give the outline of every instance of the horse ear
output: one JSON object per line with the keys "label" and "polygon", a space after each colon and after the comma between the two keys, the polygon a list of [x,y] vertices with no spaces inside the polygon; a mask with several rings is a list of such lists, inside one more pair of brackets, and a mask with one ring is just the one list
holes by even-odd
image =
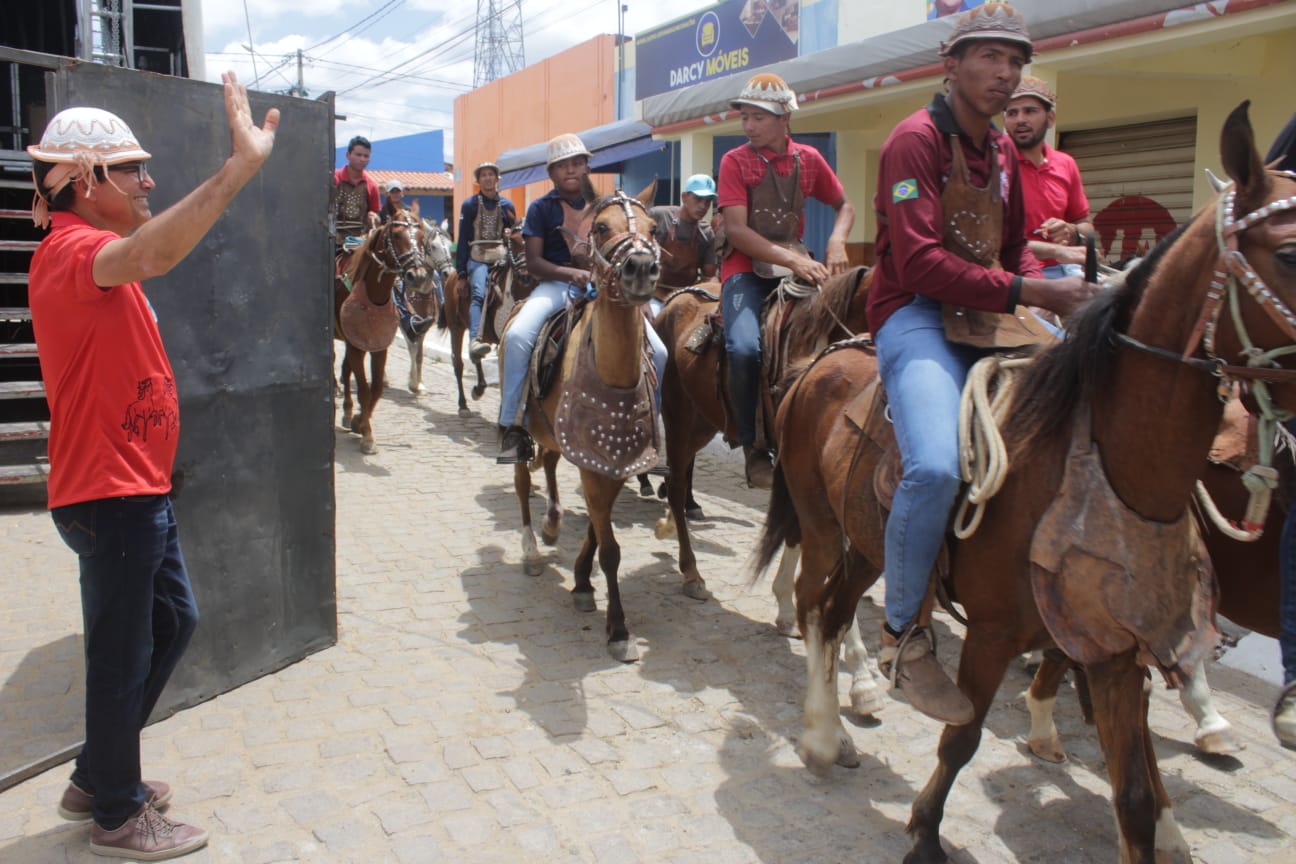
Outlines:
{"label": "horse ear", "polygon": [[1249,100],[1245,100],[1230,113],[1222,128],[1220,149],[1222,162],[1227,175],[1235,182],[1237,190],[1237,213],[1249,212],[1267,196],[1270,179],[1255,145],[1254,133],[1248,117]]}
{"label": "horse ear", "polygon": [[587,205],[592,204],[598,200],[599,196],[594,187],[590,178],[589,174],[585,174],[582,178],[582,196]]}
{"label": "horse ear", "polygon": [[654,204],[656,196],[656,190],[658,179],[655,175],[653,179],[635,198],[643,205],[645,209],[650,209]]}

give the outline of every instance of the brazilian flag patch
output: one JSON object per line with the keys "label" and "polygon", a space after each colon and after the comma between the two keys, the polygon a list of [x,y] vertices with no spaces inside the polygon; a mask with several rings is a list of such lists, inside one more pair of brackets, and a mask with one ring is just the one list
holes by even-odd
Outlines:
{"label": "brazilian flag patch", "polygon": [[893,203],[897,203],[908,200],[915,200],[919,198],[919,189],[915,178],[911,178],[895,183],[892,188],[892,197]]}

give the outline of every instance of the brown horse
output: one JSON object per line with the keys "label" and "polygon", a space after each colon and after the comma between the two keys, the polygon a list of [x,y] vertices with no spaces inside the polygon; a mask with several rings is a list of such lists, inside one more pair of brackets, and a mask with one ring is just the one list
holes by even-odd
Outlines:
{"label": "brown horse", "polygon": [[[430,278],[421,251],[421,227],[416,209],[401,211],[386,223],[371,230],[347,263],[346,272],[335,279],[335,338],[346,343],[340,378],[344,393],[342,426],[362,436],[362,452],[369,454],[377,452],[370,418],[383,391],[387,351],[398,327],[393,291],[398,279],[411,288],[419,288]],[[355,379],[359,412],[353,415],[351,376]],[[370,354],[370,379],[366,380],[364,362],[365,353]]]}
{"label": "brown horse", "polygon": [[[669,466],[692,466],[696,454],[720,432],[730,441],[737,436],[721,396],[726,369],[722,345],[710,346],[700,353],[687,347],[697,332],[707,326],[706,316],[719,312],[719,283],[706,283],[672,293],[653,323],[669,351],[662,387],[662,411]],[[763,337],[766,344],[778,344],[762,362],[768,366],[780,366],[811,355],[834,339],[851,336],[866,328],[867,267],[856,267],[829,279],[822,290],[796,300],[771,294],[773,304],[789,304]],[[656,534],[661,540],[677,533],[679,552],[678,566],[685,579],[685,593],[702,600],[708,595],[692,549],[686,514],[690,494],[688,470],[670,470],[667,482],[668,514],[657,523]],[[779,631],[791,635],[790,623],[780,618]]]}
{"label": "brown horse", "polygon": [[[441,227],[424,221],[424,251],[443,287],[444,303],[443,314],[438,316],[438,328],[443,332],[450,329],[450,355],[457,385],[458,413],[459,417],[469,417],[473,414],[468,407],[463,384],[464,361],[463,350],[465,335],[469,328],[469,306],[471,299],[471,288],[468,281],[458,279],[449,236]],[[416,393],[421,392],[421,370],[423,358],[422,336],[411,347],[410,391]],[[472,391],[474,400],[480,398],[486,387],[485,375],[480,360],[472,359],[478,380]]]}
{"label": "brown horse", "polygon": [[[592,269],[597,295],[568,335],[557,380],[543,401],[530,394],[527,400],[528,429],[538,446],[537,460],[545,468],[549,507],[543,532],[547,538],[556,540],[561,520],[555,469],[561,454],[578,466],[590,525],[574,567],[575,583],[572,593],[577,610],[595,611],[591,572],[596,550],[607,584],[607,629],[609,654],[625,663],[639,659],[627,629],[617,579],[621,553],[613,532],[612,509],[626,477],[655,460],[655,412],[650,363],[645,356],[645,318],[642,306],[652,297],[659,271],[657,247],[652,235],[653,221],[647,214],[656,182],[634,199],[619,193],[589,202],[584,222],[595,263]],[[515,465],[515,488],[521,509],[524,563],[529,573],[539,573],[540,563],[531,523],[530,504],[531,478],[528,464]]]}
{"label": "brown horse", "polygon": [[[1202,535],[1215,573],[1218,590],[1218,612],[1244,628],[1275,638],[1279,636],[1280,542],[1288,506],[1280,506],[1276,499],[1267,516],[1263,534],[1253,542],[1238,542],[1202,520],[1199,508],[1193,511],[1202,524]],[[1092,711],[1082,670],[1063,656],[1051,651],[1044,654],[1026,697],[1032,725],[1026,742],[1033,753],[1046,761],[1061,762],[1067,759],[1053,719],[1054,700],[1064,674],[1075,667],[1085,720],[1092,723]],[[1242,750],[1232,731],[1231,725],[1215,707],[1203,663],[1177,688],[1180,701],[1197,725],[1193,743],[1204,753],[1224,756]],[[1248,495],[1235,468],[1211,461],[1201,479],[1204,486],[1222,513],[1239,514],[1245,511]],[[1289,489],[1294,467],[1286,457],[1278,459],[1279,489]]]}
{"label": "brown horse", "polygon": [[[977,750],[985,717],[1008,664],[1024,651],[1056,644],[1085,666],[1113,792],[1122,863],[1188,862],[1191,855],[1175,823],[1150,741],[1143,667],[1152,662],[1174,678],[1188,674],[1214,644],[1209,572],[1194,563],[1188,502],[1222,415],[1217,376],[1250,379],[1253,390],[1267,391],[1282,408],[1296,407],[1291,371],[1270,368],[1276,355],[1249,351],[1253,366],[1231,365],[1246,346],[1296,345],[1296,255],[1296,179],[1264,170],[1243,105],[1229,116],[1222,134],[1222,161],[1234,185],[1159,245],[1120,289],[1101,293],[1069,322],[1067,339],[1028,366],[1011,404],[1005,440],[1011,463],[1002,490],[988,502],[979,531],[951,547],[949,580],[969,620],[957,682],[974,706],[973,722],[945,728],[938,749],[939,765],[913,806],[908,829],[915,841],[906,863],[944,862],[938,831],[946,800],[958,772]],[[801,542],[804,557],[796,594],[811,676],[802,753],[812,768],[825,771],[841,750],[835,688],[836,649],[862,594],[881,572],[885,515],[871,476],[881,451],[864,445],[846,413],[876,373],[876,359],[864,350],[836,350],[809,367],[780,407],[777,420],[781,452],[759,557],[766,566],[783,543]]]}

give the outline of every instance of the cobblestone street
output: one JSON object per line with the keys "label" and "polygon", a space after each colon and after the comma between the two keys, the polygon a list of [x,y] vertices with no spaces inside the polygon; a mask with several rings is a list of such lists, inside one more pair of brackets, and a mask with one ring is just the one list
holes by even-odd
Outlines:
{"label": "cobblestone street", "polygon": [[[674,541],[656,541],[661,502],[638,499],[630,483],[617,504],[622,596],[641,660],[622,666],[606,654],[602,574],[594,574],[599,612],[581,614],[572,607],[572,564],[587,526],[576,470],[564,462],[558,471],[567,510],[561,538],[538,578],[524,576],[511,469],[494,465],[497,388],[458,417],[449,363],[429,361],[416,398],[405,389],[407,354],[399,338],[389,357],[389,388],[373,419],[380,452],[362,456],[357,436],[336,430],[338,644],[301,662],[155,724],[144,732],[145,777],[166,780],[176,787],[171,813],[210,829],[210,846],[184,860],[197,863],[356,862],[356,864],[868,864],[901,861],[910,803],[934,767],[939,726],[893,700],[872,723],[858,722],[841,704],[863,765],[812,777],[795,754],[805,682],[802,643],[779,637],[768,577],[753,584],[750,556],[763,517],[763,494],[746,489],[740,462],[708,450],[697,462],[696,493],[708,519],[693,526],[699,566],[715,598],[702,604],[681,594]],[[1023,740],[1030,724],[1022,694],[1029,679],[1014,665],[994,705],[979,752],[960,777],[945,812],[943,840],[954,863],[1111,864],[1118,859],[1106,772],[1095,735],[1067,684],[1057,702],[1058,723],[1071,760],[1063,765],[1041,764]],[[1157,684],[1153,693],[1153,734],[1167,787],[1196,860],[1205,864],[1296,862],[1296,754],[1280,749],[1268,727],[1273,686],[1234,668],[1210,668],[1220,707],[1248,747],[1236,759],[1195,755],[1192,726],[1174,694]],[[74,560],[41,508],[0,509],[6,592],[0,605],[0,716],[14,730],[24,717],[45,717],[2,748],[32,750],[80,730],[80,704],[73,698],[60,728],[50,728],[47,713],[27,709],[80,693],[80,609]],[[54,811],[70,768],[59,766],[0,794],[0,860],[7,864],[82,864],[97,859],[87,848],[88,827],[63,822]],[[861,606],[864,639],[875,649],[881,613],[880,585]],[[953,668],[958,628],[940,618],[941,656]]]}

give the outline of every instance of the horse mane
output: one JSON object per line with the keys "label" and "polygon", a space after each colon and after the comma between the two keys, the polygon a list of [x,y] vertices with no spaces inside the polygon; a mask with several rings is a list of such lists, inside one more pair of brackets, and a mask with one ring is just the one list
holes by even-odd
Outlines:
{"label": "horse mane", "polygon": [[821,337],[825,337],[847,318],[860,281],[869,272],[867,267],[854,267],[839,275],[829,278],[819,292],[808,301],[794,304],[789,314],[785,331],[788,345],[812,345]]}
{"label": "horse mane", "polygon": [[1078,404],[1089,399],[1110,377],[1116,345],[1115,335],[1126,330],[1151,276],[1167,252],[1196,219],[1194,215],[1161,240],[1144,260],[1139,262],[1120,288],[1101,291],[1085,304],[1067,321],[1065,337],[1060,343],[1035,355],[1034,362],[1025,367],[1018,382],[1010,414],[1012,421],[1007,431],[1012,450],[1030,449],[1039,441],[1057,434],[1068,425]]}

